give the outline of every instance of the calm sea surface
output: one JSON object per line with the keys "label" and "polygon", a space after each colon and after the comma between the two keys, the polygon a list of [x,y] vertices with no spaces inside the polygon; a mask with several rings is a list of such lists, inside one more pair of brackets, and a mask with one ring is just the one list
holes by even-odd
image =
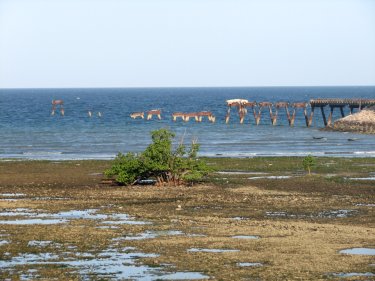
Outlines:
{"label": "calm sea surface", "polygon": [[[239,124],[238,117],[233,109],[229,125],[224,123],[224,118],[227,109],[225,100],[235,98],[243,98],[253,101],[283,101],[296,102],[307,101],[312,98],[375,98],[375,87],[277,87],[273,88],[172,88],[122,89],[0,89],[0,159],[8,158],[31,159],[111,159],[119,152],[142,151],[150,142],[150,131],[162,128],[169,128],[177,133],[177,140],[184,136],[186,143],[196,137],[201,145],[200,155],[245,157],[260,156],[304,155],[311,153],[318,156],[375,157],[375,136],[333,132],[325,132],[318,130],[324,126],[320,111],[316,111],[312,128],[306,128],[302,111],[297,112],[295,127],[289,127],[284,110],[280,111],[277,126],[271,126],[268,112],[264,109],[260,126],[256,126],[251,111],[247,116],[244,124]],[[205,120],[200,124],[192,120],[187,123],[172,121],[171,114],[178,111],[186,112],[211,111],[216,117],[216,123],[212,124]],[[162,120],[145,121],[140,119],[134,120],[129,117],[131,112],[151,110],[162,109]],[[51,116],[51,99],[64,99],[65,116]],[[87,113],[89,109],[94,113],[90,119]],[[97,112],[101,112],[102,116],[98,117]],[[337,110],[335,117],[339,115]]]}

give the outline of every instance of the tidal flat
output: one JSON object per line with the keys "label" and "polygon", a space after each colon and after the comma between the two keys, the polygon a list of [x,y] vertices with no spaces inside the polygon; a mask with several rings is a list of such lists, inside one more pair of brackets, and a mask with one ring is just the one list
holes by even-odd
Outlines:
{"label": "tidal flat", "polygon": [[375,175],[375,158],[318,158],[311,177],[302,169],[302,158],[295,157],[263,158],[206,158],[207,163],[216,170],[202,183],[192,186],[120,186],[102,183],[104,170],[110,167],[112,161],[0,161],[0,280],[241,280],[343,280],[371,280],[375,273],[375,255],[342,253],[344,249],[361,248],[373,250],[375,246],[375,182],[367,179]]}

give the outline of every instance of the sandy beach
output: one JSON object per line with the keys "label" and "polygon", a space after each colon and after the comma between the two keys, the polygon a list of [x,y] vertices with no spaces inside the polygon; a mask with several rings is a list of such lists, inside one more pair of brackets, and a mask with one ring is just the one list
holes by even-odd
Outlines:
{"label": "sandy beach", "polygon": [[[306,176],[301,165],[302,158],[257,158],[253,159],[207,159],[218,172],[211,175],[204,183],[191,187],[167,187],[145,186],[122,187],[102,183],[104,169],[110,166],[110,161],[30,161],[0,162],[0,280],[36,279],[81,280],[197,280],[201,279],[222,280],[337,280],[344,276],[346,280],[369,280],[374,277],[374,252],[375,240],[374,221],[375,201],[374,176],[375,160],[370,158],[319,158],[313,176]],[[352,248],[368,248],[369,255],[344,254],[339,251]]]}

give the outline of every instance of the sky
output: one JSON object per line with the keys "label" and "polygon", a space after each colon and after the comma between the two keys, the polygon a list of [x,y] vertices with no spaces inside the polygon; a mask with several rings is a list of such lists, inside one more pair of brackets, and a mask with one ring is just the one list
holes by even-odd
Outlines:
{"label": "sky", "polygon": [[375,0],[369,0],[0,0],[0,88],[61,88],[84,87],[201,87],[264,86],[306,86],[375,85]]}

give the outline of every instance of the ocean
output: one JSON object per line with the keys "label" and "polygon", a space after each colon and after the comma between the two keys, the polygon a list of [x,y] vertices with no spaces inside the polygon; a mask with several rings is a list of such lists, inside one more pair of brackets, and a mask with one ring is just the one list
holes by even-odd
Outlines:
{"label": "ocean", "polygon": [[[215,157],[297,156],[312,154],[318,156],[375,157],[375,136],[349,133],[322,131],[323,121],[320,110],[316,110],[312,128],[306,128],[302,110],[298,111],[294,127],[289,127],[285,112],[280,109],[277,125],[272,127],[267,109],[263,110],[261,122],[257,127],[251,112],[246,116],[244,124],[239,124],[239,119],[233,108],[229,124],[225,124],[226,99],[241,98],[259,102],[270,101],[306,102],[314,98],[375,98],[375,87],[239,87],[237,88],[129,88],[79,89],[0,89],[0,159],[34,159],[57,160],[88,159],[113,159],[118,152],[141,151],[150,143],[150,132],[160,128],[168,128],[176,133],[176,143],[183,139],[188,144],[192,138],[197,139],[201,146],[199,155]],[[171,116],[172,112],[196,112],[198,111],[211,111],[216,117],[216,123],[210,123],[205,119],[200,124],[191,119],[186,124],[180,120],[173,122]],[[162,113],[162,120],[130,119],[131,112],[146,111],[159,108]],[[65,116],[61,116],[58,111],[51,117],[52,99],[64,99]],[[338,109],[334,115],[334,119],[340,118]],[[89,109],[92,113],[92,118],[88,117]]]}

